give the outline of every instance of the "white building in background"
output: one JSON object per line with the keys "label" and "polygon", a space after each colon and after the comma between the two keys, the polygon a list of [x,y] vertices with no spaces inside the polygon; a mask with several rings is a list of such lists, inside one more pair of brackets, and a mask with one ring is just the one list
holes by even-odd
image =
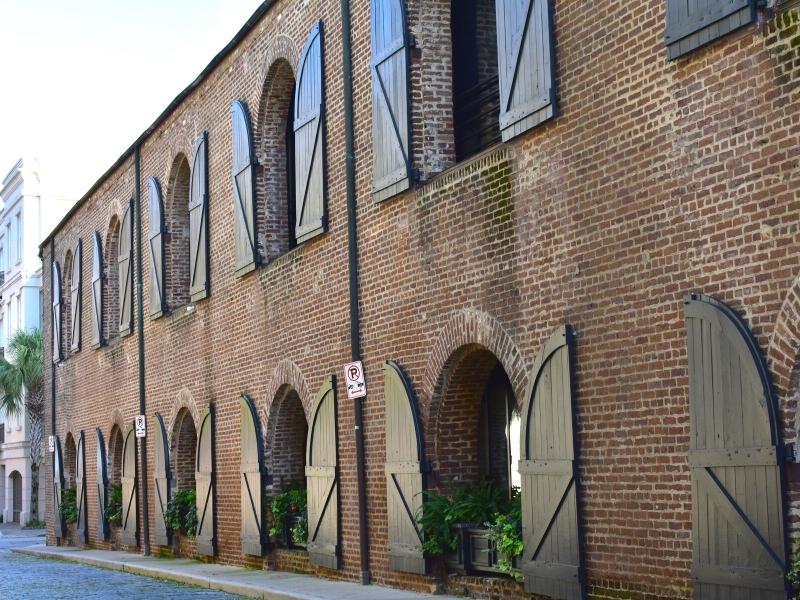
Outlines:
{"label": "white building in background", "polygon": [[[24,162],[21,158],[2,180],[0,191],[0,351],[5,351],[9,341],[19,329],[29,330],[42,326],[42,266],[38,254],[38,245],[73,205],[75,201],[43,196],[36,161]],[[30,448],[24,415],[6,415],[0,411],[0,514],[5,522],[15,521],[24,524],[29,520],[31,489]],[[39,501],[40,519],[45,513],[44,494],[47,476],[40,468]]]}

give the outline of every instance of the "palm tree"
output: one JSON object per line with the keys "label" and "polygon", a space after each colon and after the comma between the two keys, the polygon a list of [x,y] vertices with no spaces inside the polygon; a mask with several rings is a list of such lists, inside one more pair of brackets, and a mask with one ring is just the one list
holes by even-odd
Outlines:
{"label": "palm tree", "polygon": [[39,470],[43,454],[42,442],[43,438],[44,397],[43,380],[43,338],[40,328],[29,331],[20,330],[10,339],[8,351],[10,360],[0,356],[0,410],[9,415],[16,415],[24,410],[27,416],[29,427],[31,465],[31,519],[38,519],[38,491]]}

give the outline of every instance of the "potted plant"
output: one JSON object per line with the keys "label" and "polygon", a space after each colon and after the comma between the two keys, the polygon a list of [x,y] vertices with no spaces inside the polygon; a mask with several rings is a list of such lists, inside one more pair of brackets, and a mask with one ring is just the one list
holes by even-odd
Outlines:
{"label": "potted plant", "polygon": [[195,538],[198,524],[196,504],[196,493],[195,489],[189,489],[176,492],[169,501],[164,512],[164,519],[166,526],[172,530],[173,534],[173,548],[176,554],[180,551],[180,537]]}
{"label": "potted plant", "polygon": [[305,487],[294,486],[289,489],[274,496],[270,504],[272,519],[272,525],[269,531],[270,536],[280,541],[285,548],[305,548],[308,536],[307,513],[307,493]]}

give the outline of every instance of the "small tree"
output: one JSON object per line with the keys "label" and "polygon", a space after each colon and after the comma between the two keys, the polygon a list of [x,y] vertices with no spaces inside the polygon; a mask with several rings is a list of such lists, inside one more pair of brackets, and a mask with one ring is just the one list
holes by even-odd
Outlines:
{"label": "small tree", "polygon": [[16,415],[24,410],[28,419],[31,462],[31,519],[38,519],[38,491],[39,471],[43,454],[42,444],[43,440],[44,397],[43,380],[43,341],[41,329],[29,331],[18,330],[9,342],[8,353],[10,360],[0,356],[0,409],[8,415]]}

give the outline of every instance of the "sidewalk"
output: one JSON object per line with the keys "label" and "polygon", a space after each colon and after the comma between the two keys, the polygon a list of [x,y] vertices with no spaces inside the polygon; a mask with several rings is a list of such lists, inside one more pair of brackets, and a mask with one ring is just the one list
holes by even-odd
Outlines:
{"label": "sidewalk", "polygon": [[207,588],[241,596],[271,600],[419,600],[427,599],[458,600],[452,596],[437,596],[375,586],[363,586],[353,583],[331,581],[311,576],[282,572],[247,569],[224,565],[208,564],[186,559],[158,558],[116,551],[92,550],[81,550],[71,547],[60,547],[37,545],[24,548],[16,548],[11,551],[43,558],[68,561]]}

